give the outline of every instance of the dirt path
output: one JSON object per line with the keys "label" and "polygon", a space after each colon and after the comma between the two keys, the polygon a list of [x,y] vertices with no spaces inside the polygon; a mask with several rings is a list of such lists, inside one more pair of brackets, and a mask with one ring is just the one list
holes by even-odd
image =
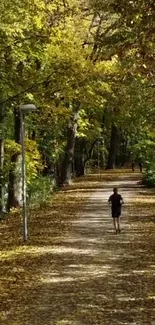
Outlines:
{"label": "dirt path", "polygon": [[[155,325],[155,319],[155,216],[154,212],[155,200],[151,192],[141,189],[137,184],[138,179],[136,173],[131,180],[131,175],[126,174],[105,183],[96,190],[92,188],[92,192],[89,203],[85,204],[84,211],[78,211],[77,216],[73,219],[65,237],[57,239],[54,246],[47,246],[38,261],[38,269],[32,271],[41,274],[40,282],[36,283],[35,289],[28,286],[25,290],[25,295],[13,303],[12,312],[8,312],[0,324],[5,325],[143,325]],[[112,189],[116,184],[119,188],[125,202],[122,220],[122,234],[114,234],[107,201]]]}

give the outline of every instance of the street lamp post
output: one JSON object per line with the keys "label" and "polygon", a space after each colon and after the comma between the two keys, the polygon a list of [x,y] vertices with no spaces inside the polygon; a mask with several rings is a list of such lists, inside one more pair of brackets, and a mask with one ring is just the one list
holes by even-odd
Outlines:
{"label": "street lamp post", "polygon": [[25,126],[24,117],[26,113],[31,112],[36,110],[36,109],[35,105],[31,104],[26,104],[28,105],[21,105],[19,106],[20,112],[20,116],[21,134],[21,138],[22,156],[22,195],[23,213],[23,238],[24,242],[26,242],[28,237],[27,223],[27,219],[26,202],[26,172],[25,153]]}

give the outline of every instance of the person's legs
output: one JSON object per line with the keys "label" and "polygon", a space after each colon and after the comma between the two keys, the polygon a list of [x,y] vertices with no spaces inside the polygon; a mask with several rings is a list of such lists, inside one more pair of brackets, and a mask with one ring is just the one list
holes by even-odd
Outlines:
{"label": "person's legs", "polygon": [[119,233],[121,231],[120,226],[120,217],[117,217],[117,227]]}
{"label": "person's legs", "polygon": [[117,223],[116,225],[117,218],[113,217],[113,221],[114,227],[115,232],[117,232]]}
{"label": "person's legs", "polygon": [[117,233],[121,231],[120,228],[120,218],[119,218],[121,214],[121,209],[120,207],[116,210],[117,209],[112,209],[112,215],[114,227],[115,232]]}

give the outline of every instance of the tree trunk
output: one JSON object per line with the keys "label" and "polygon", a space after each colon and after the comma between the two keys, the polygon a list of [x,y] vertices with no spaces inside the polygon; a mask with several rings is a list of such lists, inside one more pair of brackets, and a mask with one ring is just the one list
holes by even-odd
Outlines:
{"label": "tree trunk", "polygon": [[96,139],[92,142],[94,143],[90,143],[84,138],[80,139],[77,139],[76,144],[76,151],[75,162],[75,166],[76,176],[84,176],[86,171],[86,165],[88,161],[92,158],[94,148],[98,140],[99,139]]}
{"label": "tree trunk", "polygon": [[76,139],[75,147],[74,164],[75,168],[75,172],[77,177],[82,176],[85,174],[85,154],[86,140],[83,138],[80,138]]}
{"label": "tree trunk", "polygon": [[[22,206],[22,176],[21,167],[22,169],[21,158],[22,160],[21,154],[19,154],[15,153],[11,158],[11,168],[9,172],[9,177],[8,196],[8,209],[9,211],[11,207],[15,207]],[[15,142],[19,144],[20,144],[21,140],[20,131],[20,114],[18,109],[15,109],[14,112],[15,138]]]}
{"label": "tree trunk", "polygon": [[0,139],[0,212],[1,214],[4,210],[4,169],[3,171],[4,165],[4,140],[2,139]]}
{"label": "tree trunk", "polygon": [[82,154],[79,158],[75,159],[75,169],[76,175],[77,177],[85,175],[85,164],[84,157]]}
{"label": "tree trunk", "polygon": [[118,130],[115,124],[113,122],[111,130],[111,135],[110,144],[108,160],[106,169],[114,169],[115,167],[116,156],[117,150],[117,144],[118,134]]}
{"label": "tree trunk", "polygon": [[74,114],[72,120],[69,124],[67,131],[67,143],[64,158],[63,162],[61,166],[61,178],[60,183],[61,185],[68,184],[71,182],[72,174],[72,168],[74,156],[74,152],[76,135],[77,128],[78,112],[74,112]]}
{"label": "tree trunk", "polygon": [[8,196],[8,209],[9,211],[11,207],[15,207],[22,206],[22,187],[21,168],[21,155],[17,154],[14,154],[11,158],[11,162],[12,166],[9,172],[9,177]]}

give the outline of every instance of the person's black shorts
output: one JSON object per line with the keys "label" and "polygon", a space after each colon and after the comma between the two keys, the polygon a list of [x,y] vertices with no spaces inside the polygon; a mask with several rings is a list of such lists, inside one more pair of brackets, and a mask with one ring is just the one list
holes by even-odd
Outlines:
{"label": "person's black shorts", "polygon": [[112,218],[116,218],[120,217],[121,213],[121,208],[115,209],[117,208],[113,209],[112,210]]}

